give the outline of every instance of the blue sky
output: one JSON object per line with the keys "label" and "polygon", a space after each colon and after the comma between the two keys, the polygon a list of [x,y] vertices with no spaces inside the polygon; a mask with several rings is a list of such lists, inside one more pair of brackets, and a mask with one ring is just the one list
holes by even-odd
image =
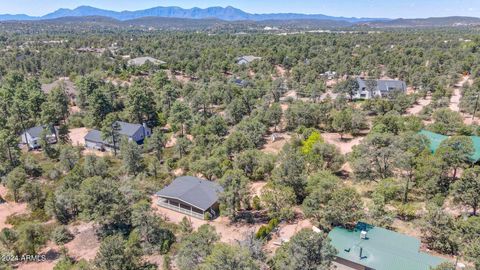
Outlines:
{"label": "blue sky", "polygon": [[74,8],[81,5],[88,5],[100,8],[115,10],[135,10],[148,8],[156,6],[178,6],[186,8],[196,7],[223,6],[230,5],[252,13],[272,13],[279,12],[316,13],[335,16],[362,17],[416,18],[423,17],[458,15],[480,17],[480,0],[174,0],[170,1],[164,0],[0,0],[0,14],[7,13],[14,14],[43,15],[59,8]]}

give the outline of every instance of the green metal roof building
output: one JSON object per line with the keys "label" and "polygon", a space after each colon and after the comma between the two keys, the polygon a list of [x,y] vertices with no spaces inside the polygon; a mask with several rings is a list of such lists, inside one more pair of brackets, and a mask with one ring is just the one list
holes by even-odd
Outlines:
{"label": "green metal roof building", "polygon": [[[439,148],[441,143],[445,140],[449,138],[449,137],[444,135],[425,130],[422,130],[418,133],[425,136],[429,139],[430,143],[429,147],[433,154],[438,148]],[[478,136],[469,136],[472,140],[475,152],[473,154],[470,158],[475,163],[479,161],[480,159],[480,137]]]}
{"label": "green metal roof building", "polygon": [[433,256],[419,251],[420,247],[420,241],[416,238],[408,236],[378,227],[363,223],[358,223],[354,230],[350,230],[339,227],[334,228],[328,235],[331,240],[331,244],[338,250],[336,262],[353,269],[395,270],[428,270],[446,261],[445,259]]}

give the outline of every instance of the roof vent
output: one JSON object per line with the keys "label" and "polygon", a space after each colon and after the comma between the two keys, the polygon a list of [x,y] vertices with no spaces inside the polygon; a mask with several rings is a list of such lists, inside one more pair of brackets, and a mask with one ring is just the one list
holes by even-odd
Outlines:
{"label": "roof vent", "polygon": [[363,229],[360,234],[360,238],[363,239],[367,239],[367,231],[363,231]]}

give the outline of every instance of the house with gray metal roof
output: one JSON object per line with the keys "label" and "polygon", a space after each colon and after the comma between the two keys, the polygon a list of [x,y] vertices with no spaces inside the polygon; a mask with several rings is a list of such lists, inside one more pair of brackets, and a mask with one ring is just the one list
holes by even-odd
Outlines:
{"label": "house with gray metal roof", "polygon": [[42,126],[38,126],[27,129],[21,135],[21,139],[22,143],[27,145],[30,149],[36,149],[40,147],[40,139],[45,128],[46,130],[46,139],[48,143],[53,144],[57,142],[57,131],[55,127],[51,126],[52,127]]}
{"label": "house with gray metal roof", "polygon": [[[151,136],[151,129],[145,124],[135,124],[119,121],[116,122],[120,128],[117,133],[122,137],[135,142],[138,144],[143,144],[144,139]],[[85,142],[85,147],[98,150],[109,150],[113,149],[113,145],[107,140],[103,139],[102,132],[98,130],[90,130],[84,138]]]}
{"label": "house with gray metal roof", "polygon": [[142,66],[146,64],[148,62],[154,65],[161,65],[166,64],[166,62],[150,57],[146,56],[148,57],[139,57],[128,60],[128,66]]}
{"label": "house with gray metal roof", "polygon": [[155,194],[158,199],[157,204],[162,207],[186,214],[193,217],[201,219],[205,219],[207,212],[213,218],[219,215],[219,194],[224,191],[221,186],[214,182],[191,176],[182,176],[177,178],[169,185]]}
{"label": "house with gray metal roof", "polygon": [[364,223],[359,223],[351,230],[340,227],[334,228],[328,235],[333,246],[337,251],[335,262],[349,269],[371,270],[429,270],[448,260],[420,251],[420,240],[415,238],[389,230]]}
{"label": "house with gray metal roof", "polygon": [[406,82],[398,80],[367,80],[360,78],[356,78],[359,87],[357,93],[352,97],[355,99],[369,99],[377,97],[386,97],[390,93],[395,91],[406,92],[407,90]]}
{"label": "house with gray metal roof", "polygon": [[261,60],[262,58],[260,57],[249,55],[245,56],[242,56],[237,58],[237,64],[239,65],[243,65],[250,64],[252,62],[257,60]]}

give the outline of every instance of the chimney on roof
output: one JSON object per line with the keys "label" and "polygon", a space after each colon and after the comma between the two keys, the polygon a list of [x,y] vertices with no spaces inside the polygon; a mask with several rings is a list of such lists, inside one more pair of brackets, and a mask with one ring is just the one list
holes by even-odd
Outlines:
{"label": "chimney on roof", "polygon": [[364,240],[368,239],[367,238],[367,231],[363,231],[363,229],[360,234],[360,238]]}

